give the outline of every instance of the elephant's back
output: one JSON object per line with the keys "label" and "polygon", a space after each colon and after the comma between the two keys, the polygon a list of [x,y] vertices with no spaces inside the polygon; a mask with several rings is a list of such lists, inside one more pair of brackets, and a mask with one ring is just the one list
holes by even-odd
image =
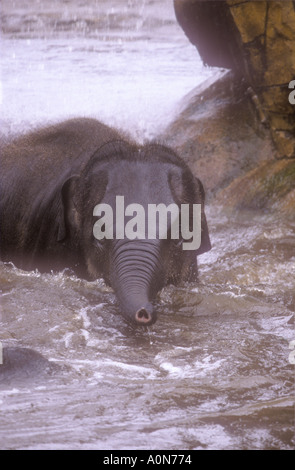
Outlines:
{"label": "elephant's back", "polygon": [[1,150],[1,164],[2,176],[7,177],[11,181],[16,178],[24,180],[28,177],[32,183],[33,177],[45,177],[49,179],[60,176],[61,172],[71,170],[78,171],[98,148],[105,143],[114,140],[121,138],[121,135],[115,130],[105,125],[94,119],[84,118],[72,119],[30,132],[17,138]]}
{"label": "elephant's back", "polygon": [[1,149],[0,178],[0,203],[1,221],[0,232],[2,253],[5,249],[5,245],[14,246],[21,243],[19,239],[26,240],[31,236],[32,225],[37,220],[41,223],[42,218],[58,209],[54,202],[59,194],[64,183],[69,177],[80,173],[82,168],[100,146],[107,142],[121,138],[118,132],[94,119],[73,119],[31,132],[17,138]]}
{"label": "elephant's back", "polygon": [[109,141],[121,139],[120,133],[94,119],[84,118],[78,119],[72,119],[53,125],[35,130],[17,138],[1,149],[0,204],[1,211],[4,205],[7,210],[18,208],[21,214],[25,208],[31,207],[39,200],[45,201],[72,175],[79,174],[81,170],[98,148]]}

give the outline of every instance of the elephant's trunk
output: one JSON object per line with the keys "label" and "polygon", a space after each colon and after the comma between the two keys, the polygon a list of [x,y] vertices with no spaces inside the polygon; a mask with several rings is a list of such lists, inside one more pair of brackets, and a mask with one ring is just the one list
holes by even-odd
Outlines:
{"label": "elephant's trunk", "polygon": [[158,290],[162,287],[164,278],[161,260],[159,240],[117,240],[113,247],[110,262],[110,278],[111,284],[115,291],[123,314],[127,320],[134,324],[145,326],[152,324],[156,321],[156,313],[153,308],[151,301]]}

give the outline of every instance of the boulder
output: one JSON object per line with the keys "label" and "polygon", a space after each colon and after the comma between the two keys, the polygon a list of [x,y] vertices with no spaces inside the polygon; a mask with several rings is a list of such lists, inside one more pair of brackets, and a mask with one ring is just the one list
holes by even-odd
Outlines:
{"label": "boulder", "polygon": [[265,123],[269,126],[276,151],[276,158],[295,158],[295,106],[290,103],[288,99],[290,91],[288,84],[295,79],[295,2],[289,1],[253,1],[231,0],[222,1],[174,0],[176,17],[190,40],[196,47],[205,64],[232,69],[235,76],[243,77],[248,84],[253,90],[256,97],[254,103],[257,108],[262,110],[265,117]]}
{"label": "boulder", "polygon": [[193,90],[182,102],[182,109],[175,120],[170,124],[161,137],[165,143],[174,147],[191,168],[193,172],[203,183],[208,201],[228,213],[243,209],[274,211],[295,220],[295,159],[275,159],[276,151],[270,129],[263,124],[263,111],[252,106],[256,96],[243,80],[237,78],[230,72],[225,72],[210,83],[207,82]]}
{"label": "boulder", "polygon": [[252,97],[245,83],[239,79],[233,77],[232,72],[227,72],[211,84],[206,83],[197,87],[183,100],[182,110],[177,117],[166,130],[163,138],[168,144],[173,146],[190,166],[192,170],[202,181],[209,199],[214,198],[220,190],[226,188],[234,179],[244,175],[262,162],[273,160],[275,151],[269,130],[260,121],[260,116],[252,105]]}
{"label": "boulder", "polygon": [[231,69],[221,72],[215,79],[196,88],[185,99],[178,117],[170,125],[163,136],[168,144],[173,145],[203,182],[209,200],[231,212],[241,209],[275,210],[295,220],[295,105],[289,95],[295,87],[295,1],[264,1],[226,0],[222,1],[174,0],[174,4],[177,20],[192,43],[196,46],[204,64]]}

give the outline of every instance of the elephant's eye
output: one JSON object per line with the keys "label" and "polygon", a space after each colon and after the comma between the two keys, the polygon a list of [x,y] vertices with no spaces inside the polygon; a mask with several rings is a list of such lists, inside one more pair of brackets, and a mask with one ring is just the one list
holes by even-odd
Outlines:
{"label": "elephant's eye", "polygon": [[105,248],[106,243],[106,239],[104,238],[100,240],[99,240],[95,238],[94,239],[93,243],[96,248],[100,251],[102,252]]}
{"label": "elephant's eye", "polygon": [[182,246],[183,242],[183,238],[179,238],[181,239],[175,239],[173,240],[173,244],[178,248],[180,248]]}

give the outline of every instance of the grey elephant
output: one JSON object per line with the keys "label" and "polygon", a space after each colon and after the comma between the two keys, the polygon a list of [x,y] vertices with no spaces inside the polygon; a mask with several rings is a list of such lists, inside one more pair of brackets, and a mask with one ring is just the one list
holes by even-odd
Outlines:
{"label": "grey elephant", "polygon": [[[34,131],[16,139],[1,149],[1,190],[0,215],[1,259],[24,269],[38,269],[42,272],[70,267],[81,277],[93,280],[102,277],[114,290],[118,299],[121,312],[127,321],[135,325],[150,325],[156,321],[156,313],[153,304],[157,292],[169,283],[177,285],[180,281],[193,281],[197,279],[197,263],[196,256],[207,251],[211,248],[204,208],[204,191],[201,183],[173,150],[157,143],[150,143],[140,146],[113,129],[96,120],[83,118],[70,120]],[[147,210],[147,204],[180,207],[200,207],[200,241],[194,249],[183,249],[184,239],[180,230],[172,237],[172,224],[181,220],[171,216],[163,238],[156,229],[151,237],[138,237],[134,219],[133,224],[134,237],[127,237],[122,228],[117,226],[119,215],[113,218],[112,236],[116,231],[117,237],[111,237],[107,221],[100,223],[105,213],[99,209],[108,207],[114,210],[118,198],[133,210],[135,204]],[[105,237],[97,235],[96,223],[100,224],[101,234],[105,233]],[[189,225],[191,229],[192,215],[189,211]]]}

